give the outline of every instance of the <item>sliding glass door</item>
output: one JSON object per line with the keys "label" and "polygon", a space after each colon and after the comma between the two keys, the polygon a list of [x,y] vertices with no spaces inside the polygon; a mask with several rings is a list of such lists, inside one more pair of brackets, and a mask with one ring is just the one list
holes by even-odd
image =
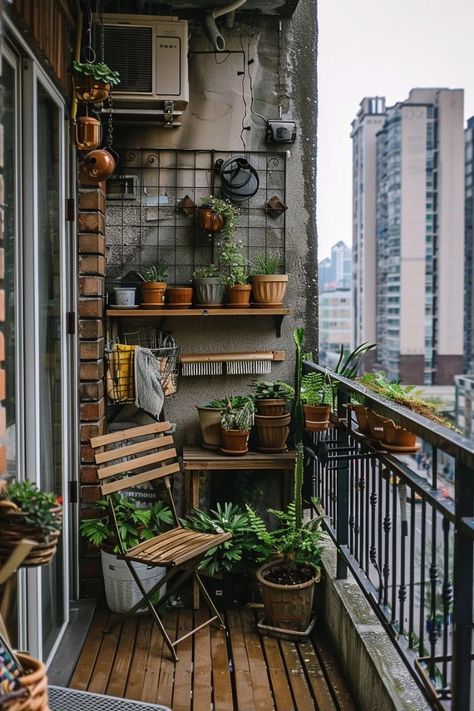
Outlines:
{"label": "sliding glass door", "polygon": [[64,526],[57,554],[50,564],[23,572],[18,579],[18,605],[13,626],[19,628],[18,644],[45,660],[51,656],[67,621],[69,595],[68,514],[67,481],[72,478],[72,460],[74,389],[71,385],[73,339],[66,333],[66,313],[70,310],[74,281],[71,265],[72,257],[65,217],[67,163],[64,102],[33,58],[17,55],[13,46],[4,50],[4,83],[6,91],[5,145],[5,250],[7,403],[7,455],[9,472],[19,479],[30,478],[43,490],[52,491],[64,502]]}

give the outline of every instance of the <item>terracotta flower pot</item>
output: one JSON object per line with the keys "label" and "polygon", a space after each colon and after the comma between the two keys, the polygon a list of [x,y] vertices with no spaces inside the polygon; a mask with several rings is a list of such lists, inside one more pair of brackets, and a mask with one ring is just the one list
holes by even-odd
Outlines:
{"label": "terracotta flower pot", "polygon": [[362,434],[370,434],[370,428],[368,419],[367,414],[367,409],[365,406],[352,403],[348,405],[348,408],[354,411],[356,418],[359,432]]}
{"label": "terracotta flower pot", "polygon": [[48,700],[46,668],[43,662],[25,653],[18,652],[17,657],[27,673],[19,678],[19,683],[29,691],[28,696],[18,698],[8,703],[5,708],[9,711],[50,711]]}
{"label": "terracotta flower pot", "polygon": [[398,447],[415,448],[417,444],[416,435],[405,429],[397,426],[389,419],[384,425],[384,434],[383,441],[389,445]]}
{"label": "terracotta flower pot", "polygon": [[330,405],[313,406],[303,405],[303,409],[305,421],[305,429],[309,431],[320,431],[328,429],[329,424],[331,409]]}
{"label": "terracotta flower pot", "polygon": [[221,440],[222,444],[220,451],[225,454],[232,455],[245,455],[248,451],[248,442],[250,431],[230,430],[225,430],[221,427]]}
{"label": "terracotta flower pot", "polygon": [[220,278],[218,277],[206,277],[202,278],[194,278],[194,284],[196,292],[196,302],[198,306],[209,308],[218,308],[223,305],[225,293],[225,287]]}
{"label": "terracotta flower pot", "polygon": [[166,282],[151,282],[143,282],[141,285],[142,306],[160,308],[164,308],[165,304],[165,294],[167,285]]}
{"label": "terracotta flower pot", "polygon": [[284,399],[256,399],[255,404],[257,412],[260,415],[270,416],[285,415],[285,408],[286,404]]}
{"label": "terracotta flower pot", "polygon": [[208,449],[217,450],[221,444],[221,426],[220,426],[222,410],[218,408],[211,408],[196,406],[199,415],[201,431],[203,442],[203,447]]}
{"label": "terracotta flower pot", "polygon": [[256,571],[257,580],[261,588],[265,614],[265,624],[280,629],[303,632],[308,628],[311,618],[314,596],[315,584],[320,580],[320,571],[316,567],[306,564],[301,567],[307,568],[311,574],[310,579],[305,582],[294,585],[282,585],[268,581],[265,577],[268,572],[278,567],[282,564],[274,561],[264,565]]}
{"label": "terracotta flower pot", "polygon": [[255,275],[251,277],[251,281],[252,285],[254,306],[258,308],[277,308],[281,307],[286,290],[288,281],[288,275],[274,275]]}
{"label": "terracotta flower pot", "polygon": [[240,284],[227,288],[228,301],[227,306],[230,308],[249,308],[250,303],[252,288],[251,284]]}
{"label": "terracotta flower pot", "polygon": [[220,215],[214,213],[212,209],[207,207],[201,207],[199,210],[199,221],[201,229],[205,232],[210,233],[214,233],[218,232],[222,230],[224,226],[224,218]]}
{"label": "terracotta flower pot", "polygon": [[290,430],[289,425],[291,417],[290,413],[273,416],[255,415],[255,422],[260,444],[258,448],[260,451],[270,453],[278,453],[286,451],[286,443]]}
{"label": "terracotta flower pot", "polygon": [[367,412],[367,416],[370,429],[370,436],[371,438],[379,441],[383,441],[385,436],[385,425],[388,421],[388,419],[369,410]]}
{"label": "terracotta flower pot", "polygon": [[74,75],[73,78],[75,96],[77,100],[86,103],[93,103],[102,102],[109,97],[111,89],[111,85],[95,79],[93,77],[80,75]]}
{"label": "terracotta flower pot", "polygon": [[191,307],[192,303],[193,290],[192,287],[181,287],[178,286],[174,287],[167,287],[166,292],[166,304],[168,308],[179,309],[187,309]]}

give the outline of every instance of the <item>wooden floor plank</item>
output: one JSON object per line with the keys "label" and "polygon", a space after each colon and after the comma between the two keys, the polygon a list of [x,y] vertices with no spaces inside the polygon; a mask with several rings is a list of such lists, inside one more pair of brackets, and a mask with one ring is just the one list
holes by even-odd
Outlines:
{"label": "wooden floor plank", "polygon": [[[175,678],[172,707],[173,711],[191,711],[192,705],[192,659],[193,641],[192,637],[189,637],[178,645],[177,651],[179,658],[175,670]],[[178,638],[189,632],[193,627],[193,612],[190,610],[180,610],[178,614],[177,636]]]}
{"label": "wooden floor plank", "polygon": [[259,711],[267,711],[273,707],[273,702],[267,669],[260,636],[257,631],[255,616],[251,610],[242,609],[240,614],[247,652],[252,683],[255,707]]}
{"label": "wooden floor plank", "polygon": [[77,663],[70,684],[71,688],[84,691],[88,688],[93,670],[95,665],[102,641],[103,631],[106,626],[108,618],[108,612],[103,608],[95,611],[90,628],[85,641],[84,646]]}
{"label": "wooden floor plank", "polygon": [[262,639],[267,665],[269,675],[271,682],[275,707],[277,711],[296,711],[286,672],[279,645],[278,640],[270,637],[263,636]]}
{"label": "wooden floor plank", "polygon": [[293,642],[281,640],[280,646],[285,664],[290,685],[291,685],[296,707],[300,711],[312,711],[316,708],[312,696],[310,688],[306,679],[304,671],[298,650],[298,646]]}
{"label": "wooden floor plank", "polygon": [[[163,640],[158,687],[158,691],[156,699],[156,703],[172,708],[173,689],[175,673],[175,665],[172,659],[171,654],[167,646]],[[177,613],[175,610],[168,612],[165,621],[165,628],[172,641],[176,639]],[[160,633],[161,638],[164,639]]]}
{"label": "wooden floor plank", "polygon": [[342,670],[335,657],[327,637],[321,630],[317,630],[314,635],[315,648],[322,667],[327,678],[329,687],[336,701],[339,711],[356,711],[356,707],[344,677]]}
{"label": "wooden floor plank", "polygon": [[124,697],[132,658],[134,650],[136,633],[139,620],[135,617],[129,617],[123,623],[119,642],[116,652],[114,661],[106,690],[106,694],[111,696]]}
{"label": "wooden floor plank", "polygon": [[[212,672],[210,630],[210,626],[208,625],[194,635],[193,656],[193,679],[192,683],[193,691],[192,695],[193,705],[192,704],[193,711],[211,711]],[[198,626],[204,623],[208,619],[209,615],[207,610],[200,609],[195,612],[195,625]]]}
{"label": "wooden floor plank", "polygon": [[251,676],[245,641],[238,610],[229,610],[227,616],[231,642],[233,672],[234,676],[236,695],[235,711],[254,711],[255,707]]}
{"label": "wooden floor plank", "polygon": [[88,688],[88,691],[101,694],[105,693],[114,661],[116,649],[119,641],[121,629],[121,625],[117,625],[109,632],[104,632],[102,636],[102,641]]}
{"label": "wooden floor plank", "polygon": [[[140,700],[152,703],[155,703],[158,695],[158,689],[162,659],[164,640],[162,633],[156,623],[152,623],[151,618],[149,618],[151,627],[148,651],[146,661],[144,677]],[[172,695],[172,688],[170,691],[170,699]]]}
{"label": "wooden floor plank", "polygon": [[300,646],[300,652],[303,663],[306,670],[308,680],[311,686],[314,697],[319,711],[337,711],[337,707],[335,703],[330,690],[328,686],[318,658],[314,648],[313,643],[310,641]]}
{"label": "wooden floor plank", "polygon": [[[232,687],[227,645],[227,636],[225,631],[220,629],[211,628],[211,649],[212,671],[212,680],[214,711],[234,711],[234,705]],[[193,710],[198,711],[198,709]]]}
{"label": "wooden floor plank", "polygon": [[125,691],[124,698],[137,700],[141,700],[144,686],[145,676],[147,669],[147,662],[151,639],[152,619],[147,615],[139,618],[138,622],[134,652],[130,670]]}

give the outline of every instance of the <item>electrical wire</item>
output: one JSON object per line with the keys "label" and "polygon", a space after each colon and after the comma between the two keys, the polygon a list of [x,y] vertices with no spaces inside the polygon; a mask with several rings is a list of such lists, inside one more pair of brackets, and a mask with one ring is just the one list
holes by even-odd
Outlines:
{"label": "electrical wire", "polygon": [[[249,80],[250,94],[251,99],[250,102],[250,110],[251,114],[260,118],[267,124],[268,122],[267,118],[253,109],[254,103],[253,81],[251,72],[249,67],[248,69]],[[247,46],[247,56],[250,57],[250,46],[256,34],[252,34],[249,39]],[[251,59],[248,59],[247,64],[248,67],[255,60]]]}
{"label": "electrical wire", "polygon": [[250,130],[250,126],[246,126],[246,120],[248,115],[247,108],[247,101],[245,95],[245,80],[247,68],[247,59],[244,48],[243,41],[243,37],[246,31],[243,31],[240,36],[240,43],[242,51],[244,58],[244,69],[242,73],[242,99],[244,106],[244,113],[242,117],[241,126],[240,139],[243,145],[244,151],[246,151],[246,145],[244,135],[245,131]]}

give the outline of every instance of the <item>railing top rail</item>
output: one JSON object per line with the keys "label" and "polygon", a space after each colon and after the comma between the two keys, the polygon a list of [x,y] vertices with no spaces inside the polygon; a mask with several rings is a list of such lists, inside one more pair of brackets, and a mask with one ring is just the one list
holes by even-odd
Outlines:
{"label": "railing top rail", "polygon": [[461,435],[418,414],[403,406],[382,397],[353,380],[344,377],[311,361],[304,361],[304,370],[314,370],[330,376],[332,380],[337,383],[339,388],[348,394],[352,393],[364,396],[364,404],[372,407],[380,414],[392,419],[395,423],[408,429],[427,442],[453,456],[458,462],[462,462],[469,468],[474,470],[474,443]]}

